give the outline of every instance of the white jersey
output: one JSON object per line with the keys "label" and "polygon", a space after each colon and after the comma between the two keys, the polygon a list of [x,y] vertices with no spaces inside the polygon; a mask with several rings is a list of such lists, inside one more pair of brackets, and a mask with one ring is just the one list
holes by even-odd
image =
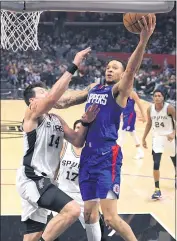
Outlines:
{"label": "white jersey", "polygon": [[[74,150],[73,147],[69,142],[65,142],[63,154],[61,158],[60,164],[60,168],[57,181],[58,183],[58,187],[80,205],[81,211],[79,218],[80,221],[83,227],[84,229],[85,227],[84,214],[84,203],[82,199],[79,186],[78,177],[80,162],[80,155],[77,155]],[[56,212],[52,214],[56,215]]]}
{"label": "white jersey", "polygon": [[58,180],[59,186],[59,188],[63,191],[67,193],[79,193],[80,195],[80,190],[78,181],[78,177],[80,161],[80,156],[77,155],[74,151],[73,147],[70,143],[66,142],[64,147],[64,151],[62,156],[61,158],[59,174]]}
{"label": "white jersey", "polygon": [[63,140],[64,134],[62,126],[57,116],[53,114],[47,114],[36,129],[28,133],[24,133],[24,155],[22,163],[22,166],[25,167],[25,173],[28,178],[34,179],[36,175],[39,176],[49,177],[49,178],[53,179],[55,172],[59,162],[59,158],[61,150],[63,144]]}
{"label": "white jersey", "polygon": [[171,116],[169,116],[167,110],[169,105],[168,103],[164,103],[164,105],[161,111],[156,111],[155,106],[156,105],[152,104],[150,114],[152,122],[152,126],[153,136],[164,136],[169,134],[173,132],[174,127],[173,126],[173,120]]}
{"label": "white jersey", "polygon": [[43,208],[39,208],[37,202],[42,194],[46,189],[50,185],[54,178],[55,172],[59,162],[59,158],[61,150],[63,144],[63,140],[64,134],[62,126],[57,116],[53,114],[47,114],[44,118],[38,125],[36,129],[28,133],[24,133],[24,155],[22,163],[22,166],[18,169],[17,174],[16,183],[18,192],[22,199],[22,221],[28,220],[29,218],[35,221],[45,223],[47,222],[47,218],[48,210]]}

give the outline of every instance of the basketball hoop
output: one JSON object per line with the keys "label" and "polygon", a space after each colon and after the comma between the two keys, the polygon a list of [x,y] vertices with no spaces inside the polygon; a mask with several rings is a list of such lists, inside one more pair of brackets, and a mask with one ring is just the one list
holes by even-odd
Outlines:
{"label": "basketball hoop", "polygon": [[17,12],[5,10],[1,10],[1,45],[3,49],[12,50],[15,52],[18,50],[22,50],[27,51],[30,47],[35,50],[40,49],[39,45],[38,44],[38,27],[41,11],[33,12]]}

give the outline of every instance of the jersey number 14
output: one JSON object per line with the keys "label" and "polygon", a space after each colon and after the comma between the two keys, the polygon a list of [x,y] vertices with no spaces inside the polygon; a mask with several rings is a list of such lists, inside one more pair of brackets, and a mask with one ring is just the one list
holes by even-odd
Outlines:
{"label": "jersey number 14", "polygon": [[59,145],[60,136],[59,138],[59,136],[55,138],[55,135],[51,135],[51,140],[49,144],[49,146],[53,147],[54,144],[57,149]]}

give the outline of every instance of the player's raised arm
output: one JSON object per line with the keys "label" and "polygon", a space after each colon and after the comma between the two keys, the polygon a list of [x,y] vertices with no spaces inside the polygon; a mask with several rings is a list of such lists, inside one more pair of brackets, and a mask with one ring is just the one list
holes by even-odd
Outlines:
{"label": "player's raised arm", "polygon": [[36,99],[31,98],[29,107],[30,109],[30,118],[35,119],[36,119],[42,115],[42,114],[46,113],[51,109],[52,109],[59,99],[68,88],[69,83],[71,80],[72,76],[75,72],[82,61],[90,52],[91,50],[91,48],[87,48],[87,49],[81,51],[77,53],[72,64],[69,68],[62,76],[53,86],[51,90],[45,95],[45,98],[42,98]]}
{"label": "player's raised arm", "polygon": [[137,105],[141,113],[142,117],[142,121],[145,122],[146,122],[146,118],[145,114],[141,101],[139,97],[135,91],[132,91],[131,96],[132,94],[132,97]]}
{"label": "player's raised arm", "polygon": [[114,96],[117,96],[116,99],[117,102],[120,106],[125,107],[127,102],[127,98],[129,97],[131,92],[133,88],[134,78],[135,74],[138,70],[142,62],[143,57],[147,43],[155,28],[156,22],[156,17],[149,14],[148,18],[149,22],[148,25],[145,17],[142,17],[144,26],[139,21],[140,29],[141,27],[140,39],[139,43],[129,60],[125,71],[122,76],[120,81],[116,84],[115,84],[113,88],[113,92]]}
{"label": "player's raised arm", "polygon": [[84,103],[87,99],[89,91],[97,84],[93,83],[91,84],[83,90],[79,90],[67,92],[58,100],[54,107],[54,108],[59,109],[64,109],[72,106],[77,105]]}
{"label": "player's raised arm", "polygon": [[142,140],[142,144],[144,148],[147,148],[146,138],[152,126],[152,122],[150,114],[151,107],[150,106],[147,110],[147,122],[144,133]]}
{"label": "player's raised arm", "polygon": [[84,143],[85,143],[85,139],[87,132],[89,124],[95,119],[99,111],[99,109],[97,105],[96,104],[92,104],[94,105],[90,106],[82,117],[81,120],[82,125],[81,126],[77,132],[70,128],[69,127],[65,121],[60,117],[59,118],[62,124],[62,125],[64,132],[64,138],[69,142],[76,147],[83,147]]}

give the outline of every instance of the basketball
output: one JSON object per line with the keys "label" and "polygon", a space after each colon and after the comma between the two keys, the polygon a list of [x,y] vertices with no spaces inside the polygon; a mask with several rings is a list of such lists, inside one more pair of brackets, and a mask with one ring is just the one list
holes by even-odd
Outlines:
{"label": "basketball", "polygon": [[[123,17],[123,21],[124,25],[128,31],[133,33],[138,34],[141,32],[141,29],[138,23],[138,21],[142,21],[141,22],[143,25],[143,20],[142,18],[144,15],[147,21],[148,24],[148,14],[150,13],[125,13]],[[154,15],[156,14],[152,14],[150,15]]]}

